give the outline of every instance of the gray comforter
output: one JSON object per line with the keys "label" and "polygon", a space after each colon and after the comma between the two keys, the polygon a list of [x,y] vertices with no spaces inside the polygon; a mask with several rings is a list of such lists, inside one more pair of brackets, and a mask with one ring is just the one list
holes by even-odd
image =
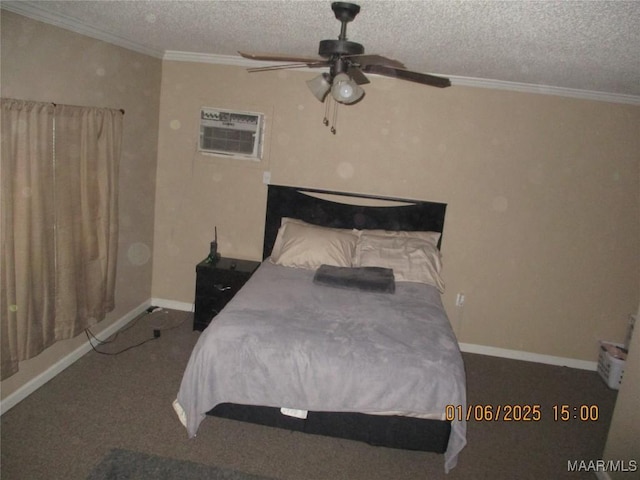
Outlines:
{"label": "gray comforter", "polygon": [[[382,413],[443,419],[446,405],[466,406],[465,372],[458,344],[441,302],[440,294],[435,287],[416,283],[398,282],[395,295],[347,290],[313,284],[314,271],[278,266],[265,261],[242,289],[200,336],[187,366],[177,398],[177,408],[183,412],[189,437],[194,436],[207,411],[224,402],[318,411]],[[457,462],[457,456],[466,443],[466,423],[454,420],[448,448],[445,454],[445,471],[450,470]]]}

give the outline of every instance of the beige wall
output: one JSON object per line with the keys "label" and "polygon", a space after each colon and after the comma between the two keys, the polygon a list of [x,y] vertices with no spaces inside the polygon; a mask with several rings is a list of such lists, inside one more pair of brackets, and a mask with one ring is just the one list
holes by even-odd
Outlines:
{"label": "beige wall", "polygon": [[[118,108],[125,109],[122,155],[120,167],[120,233],[116,291],[116,307],[94,331],[99,331],[151,298],[151,287],[154,207],[160,78],[162,66],[159,60],[1,10],[1,80],[3,97],[78,105]],[[87,337],[83,335],[71,340],[57,343],[39,356],[20,365],[20,372],[1,383],[2,398],[5,398],[84,343]]]}
{"label": "beige wall", "polygon": [[[463,87],[442,90],[383,78],[373,78],[362,103],[340,107],[336,136],[321,124],[325,107],[310,94],[304,82],[315,73],[286,71],[250,74],[240,67],[167,61],[163,65],[160,117],[154,253],[153,296],[183,302],[193,302],[196,263],[205,257],[216,224],[221,254],[259,260],[261,254],[266,188],[262,181],[263,171],[271,171],[272,183],[438,201],[448,203],[443,243],[446,308],[461,342],[591,361],[597,360],[597,339],[622,340],[628,315],[637,309],[640,280],[640,228],[639,197],[640,107],[542,95]],[[267,120],[265,158],[261,164],[202,155],[197,151],[199,107],[204,106],[265,112]],[[453,305],[456,292],[465,292],[467,302],[461,311]]]}

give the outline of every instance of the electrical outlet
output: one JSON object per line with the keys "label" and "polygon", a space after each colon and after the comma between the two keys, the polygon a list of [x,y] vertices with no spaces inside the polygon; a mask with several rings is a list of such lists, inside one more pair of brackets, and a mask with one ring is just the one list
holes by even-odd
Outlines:
{"label": "electrical outlet", "polygon": [[465,295],[462,293],[458,293],[456,297],[456,301],[455,303],[457,307],[461,307],[464,305],[465,299]]}

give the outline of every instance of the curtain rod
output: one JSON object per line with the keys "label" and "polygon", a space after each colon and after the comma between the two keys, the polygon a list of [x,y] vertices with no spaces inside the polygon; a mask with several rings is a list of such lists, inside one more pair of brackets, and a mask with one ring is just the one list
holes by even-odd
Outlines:
{"label": "curtain rod", "polygon": [[[66,104],[56,104],[55,102],[51,102],[51,106],[52,105],[55,107],[64,105]],[[65,105],[68,106],[82,108],[87,108],[86,106],[70,105]],[[125,110],[123,109],[118,109],[123,115],[125,114]],[[109,108],[107,107],[94,107],[97,108]]]}

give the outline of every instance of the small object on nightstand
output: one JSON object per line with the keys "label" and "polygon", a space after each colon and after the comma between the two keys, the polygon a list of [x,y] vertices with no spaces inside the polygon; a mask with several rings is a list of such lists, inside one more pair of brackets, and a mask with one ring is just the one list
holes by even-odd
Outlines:
{"label": "small object on nightstand", "polygon": [[217,251],[217,227],[214,227],[214,241],[210,242],[210,251],[208,256],[206,260],[207,263],[210,263],[215,264],[220,259],[220,255]]}
{"label": "small object on nightstand", "polygon": [[240,289],[259,266],[261,262],[222,257],[218,256],[217,262],[210,262],[208,257],[196,266],[196,293],[193,329],[202,331],[206,328],[214,316],[218,314]]}

